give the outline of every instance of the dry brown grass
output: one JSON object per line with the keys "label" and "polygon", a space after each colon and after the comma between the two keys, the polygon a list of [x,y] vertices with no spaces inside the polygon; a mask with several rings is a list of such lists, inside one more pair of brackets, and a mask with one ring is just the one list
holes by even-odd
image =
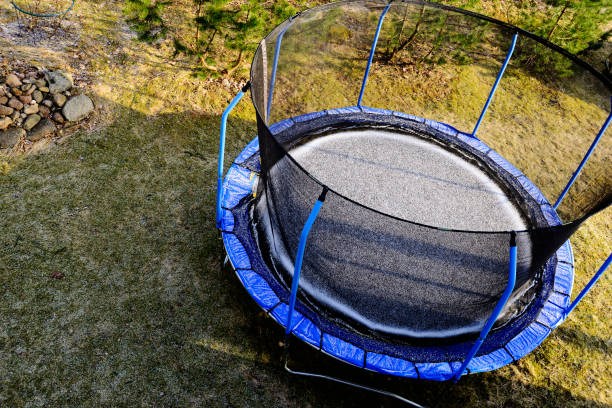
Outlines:
{"label": "dry brown grass", "polygon": [[[220,113],[238,88],[240,79],[198,81],[187,61],[171,61],[169,42],[153,46],[136,43],[121,17],[122,2],[80,1],[68,20],[78,26],[76,46],[19,44],[0,37],[1,54],[89,75],[90,91],[105,110],[98,126],[62,140],[41,154],[0,157],[0,295],[4,302],[0,312],[0,406],[29,406],[392,406],[392,402],[331,384],[289,377],[281,368],[280,331],[251,304],[236,279],[220,266],[221,247],[213,223],[216,155]],[[521,361],[491,373],[468,376],[450,394],[448,406],[532,407],[611,406],[611,279],[606,275],[566,323],[546,340],[542,346]],[[506,152],[528,134],[535,139],[574,135],[575,129],[556,119],[559,106],[541,104],[542,84],[533,76],[508,74],[480,134],[518,163],[551,195],[558,190],[565,179],[552,172],[541,180],[530,173],[529,165],[542,163],[565,172],[587,142],[560,147],[559,155],[547,156],[552,143],[545,141],[515,157]],[[427,117],[440,118],[468,131],[486,96],[491,79],[478,65],[455,69],[400,71],[402,81],[389,81],[377,67],[373,72],[367,98]],[[591,219],[572,239],[577,263],[576,288],[581,288],[612,248],[612,218],[609,210]],[[574,80],[557,99],[592,135],[604,112],[581,91],[585,84]],[[253,108],[246,99],[230,118],[228,156],[234,156],[255,133]],[[398,389],[427,404],[437,400],[443,391],[439,384],[400,382]],[[312,75],[313,84],[326,78],[337,104],[348,104],[342,82],[359,78],[359,70],[350,68],[336,82],[324,73]],[[0,25],[11,21],[13,14],[4,2],[0,6]],[[543,109],[511,110],[522,104],[516,98]],[[513,128],[502,126],[510,115],[519,115]],[[296,363],[309,361],[312,354],[297,354]],[[305,108],[315,108],[320,101],[305,101]],[[65,274],[63,279],[50,278],[56,271]],[[435,91],[435,84],[445,84],[444,92]],[[169,12],[179,14],[186,3]]]}

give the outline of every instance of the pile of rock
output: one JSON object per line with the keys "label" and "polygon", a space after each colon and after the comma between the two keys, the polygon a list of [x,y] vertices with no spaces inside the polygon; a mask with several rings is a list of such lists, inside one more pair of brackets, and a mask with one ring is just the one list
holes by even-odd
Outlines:
{"label": "pile of rock", "polygon": [[52,135],[70,122],[77,122],[87,117],[92,111],[94,107],[90,98],[83,94],[79,94],[79,90],[73,87],[72,77],[67,73],[60,71],[43,71],[36,69],[31,69],[26,72],[14,72],[7,75],[3,81],[0,77],[0,148],[11,148],[22,139],[33,142]]}

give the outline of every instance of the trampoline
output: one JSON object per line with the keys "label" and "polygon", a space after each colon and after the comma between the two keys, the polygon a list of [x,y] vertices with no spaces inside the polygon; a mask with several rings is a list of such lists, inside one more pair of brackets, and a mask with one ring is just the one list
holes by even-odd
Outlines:
{"label": "trampoline", "polygon": [[[611,82],[579,58],[519,28],[460,9],[417,1],[343,1],[310,9],[279,25],[262,41],[253,59],[251,80],[225,111],[222,119],[216,220],[229,260],[246,291],[287,332],[324,353],[355,366],[394,376],[431,380],[458,380],[462,375],[494,370],[517,360],[534,350],[569,314],[611,263],[612,255],[572,303],[574,264],[569,238],[586,219],[611,205],[610,141],[603,136],[610,122]],[[427,94],[425,87],[444,87],[444,76],[475,74],[488,90],[477,112],[455,113],[462,106],[447,102],[474,99],[477,95],[468,87],[445,85],[456,93],[436,101],[404,93],[412,86],[397,85],[412,81],[405,67],[418,66],[425,84],[415,94]],[[225,133],[228,115],[249,89],[256,112],[258,134],[237,156],[224,176]],[[550,99],[551,89],[558,85],[558,106],[541,104],[533,97],[521,106],[508,108],[508,100],[520,100],[512,86],[504,87],[504,76],[542,83],[542,100]],[[539,73],[525,56],[545,50],[571,66],[571,72],[550,80],[550,73]],[[586,121],[563,109],[566,97],[594,112]],[[544,125],[532,131],[524,119],[536,110]],[[547,146],[538,160],[524,160],[525,152]],[[567,88],[570,80],[576,86],[589,85],[589,97]],[[562,120],[572,139],[552,129]],[[546,108],[557,116],[544,117]],[[573,146],[570,154],[563,143]]]}

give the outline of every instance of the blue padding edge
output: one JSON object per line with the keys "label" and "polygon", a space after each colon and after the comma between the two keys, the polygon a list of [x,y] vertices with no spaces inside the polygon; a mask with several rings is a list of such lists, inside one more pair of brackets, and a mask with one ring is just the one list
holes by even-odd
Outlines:
{"label": "blue padding edge", "polygon": [[539,188],[534,185],[528,178],[524,176],[517,177],[517,179],[522,186],[537,203],[541,205],[550,203],[548,201]]}
{"label": "blue padding edge", "polygon": [[572,265],[574,264],[573,252],[569,240],[568,240],[560,247],[556,253],[558,262],[561,262]]}
{"label": "blue padding edge", "polygon": [[477,150],[485,154],[487,154],[491,149],[490,147],[478,139],[469,134],[467,134],[460,132],[457,136],[458,139],[472,147]]}
{"label": "blue padding edge", "polygon": [[279,303],[280,300],[265,280],[252,270],[248,269],[236,270],[236,272],[246,290],[263,309],[267,311],[269,310]]}
{"label": "blue padding edge", "polygon": [[365,106],[361,106],[361,110],[366,113],[380,114],[383,115],[393,115],[395,111],[385,109],[375,108]]}
{"label": "blue padding edge", "polygon": [[321,347],[321,331],[313,322],[308,319],[304,317],[301,321],[296,324],[293,329],[293,333],[299,338],[308,343],[318,348]]}
{"label": "blue padding edge", "polygon": [[574,273],[572,265],[562,263],[558,263],[556,268],[553,287],[554,291],[570,296],[571,294],[573,283]]}
{"label": "blue padding edge", "polygon": [[251,267],[250,259],[245,249],[238,239],[234,234],[224,233],[223,236],[223,241],[230,261],[235,269],[250,269]]}
{"label": "blue padding edge", "polygon": [[[562,311],[568,304],[573,282],[573,255],[569,240],[558,251],[553,293],[534,322],[510,341],[505,347],[474,358],[468,367],[470,374],[494,370],[519,359],[537,348],[550,332],[550,328],[558,326],[563,320]],[[341,339],[326,333],[322,335],[319,327],[296,310],[292,319],[295,323],[291,331],[295,336],[333,356],[358,367],[363,367],[365,357],[365,368],[379,372],[404,377],[434,380],[449,380],[460,366],[462,362],[415,363],[396,357],[371,352],[367,353],[362,349]],[[282,325],[286,325],[288,306],[280,300],[267,282],[252,270],[248,254],[237,238],[233,235],[234,219],[230,211],[224,209],[222,215],[223,240],[230,260],[246,290],[262,308],[268,312]],[[277,133],[291,127],[296,123],[328,115],[364,112],[385,115],[391,115],[418,122],[424,123],[448,135],[454,136],[487,155],[499,165],[517,178],[526,190],[539,202],[545,199],[540,190],[516,168],[478,139],[457,131],[454,127],[441,123],[398,112],[366,107],[348,107],[311,113],[282,121],[270,126],[272,132]],[[232,165],[223,183],[222,208],[234,208],[242,198],[251,194],[255,177],[248,169]],[[259,144],[255,137],[236,158],[235,164],[240,164],[258,152]],[[542,201],[542,208],[550,225],[558,225],[562,223],[547,201]]]}
{"label": "blue padding edge", "polygon": [[412,378],[419,378],[419,376],[414,363],[406,360],[377,353],[369,352],[366,358],[366,368],[375,371],[401,377]]}
{"label": "blue padding edge", "polygon": [[[445,381],[453,377],[454,372],[452,368],[450,363],[446,362],[440,363],[415,363],[417,369],[421,378],[440,381]],[[456,366],[456,370],[458,370],[460,366]]]}
{"label": "blue padding edge", "polygon": [[240,200],[251,193],[254,180],[251,170],[236,165],[232,165],[227,174],[223,185],[222,202],[222,208],[226,208],[230,209],[236,206]]}
{"label": "blue padding edge", "polygon": [[496,151],[490,150],[486,155],[491,159],[498,165],[516,178],[523,176],[523,173],[500,155]]}
{"label": "blue padding edge", "polygon": [[237,157],[234,162],[236,164],[242,164],[249,158],[259,151],[259,147],[258,138],[256,137],[243,149]]}
{"label": "blue padding edge", "polygon": [[393,115],[401,118],[406,119],[420,123],[424,123],[425,119],[420,117],[409,114],[404,113],[395,111],[394,110]]}
{"label": "blue padding edge", "polygon": [[270,132],[274,135],[289,128],[293,126],[295,122],[291,119],[286,119],[269,126],[269,128]]}
{"label": "blue padding edge", "polygon": [[331,355],[354,365],[362,367],[364,362],[365,354],[364,350],[354,345],[327,333],[324,332],[322,342],[322,350]]}
{"label": "blue padding edge", "polygon": [[550,226],[554,226],[561,225],[562,223],[555,211],[549,204],[542,204],[540,207],[545,218]]}
{"label": "blue padding edge", "polygon": [[553,291],[550,296],[548,300],[548,301],[557,306],[561,308],[566,309],[570,304],[570,298],[568,295]]}
{"label": "blue padding edge", "polygon": [[459,132],[457,129],[452,126],[443,123],[428,119],[425,119],[425,124],[450,136],[453,137],[457,136]]}
{"label": "blue padding edge", "polygon": [[348,107],[332,109],[326,110],[325,112],[330,115],[347,114],[360,112],[362,111],[360,107],[354,106],[352,107]]}
{"label": "blue padding edge", "polygon": [[547,301],[537,317],[536,321],[552,329],[556,328],[559,324],[563,322],[564,318],[564,309],[556,305],[550,301]]}
{"label": "blue padding edge", "polygon": [[468,366],[469,373],[476,373],[485,372],[497,369],[500,365],[504,365],[512,363],[514,361],[512,356],[504,349],[502,348],[485,355],[474,357]]}
{"label": "blue padding edge", "polygon": [[294,121],[299,123],[300,122],[304,122],[313,119],[321,117],[327,115],[327,112],[323,111],[318,112],[310,113],[296,117],[293,118]]}
{"label": "blue padding edge", "polygon": [[506,344],[506,348],[515,360],[517,360],[528,354],[540,345],[545,338],[550,334],[551,330],[536,322],[534,322]]}
{"label": "blue padding edge", "polygon": [[234,228],[234,217],[231,211],[222,208],[221,211],[221,222],[220,229],[223,231],[228,232],[232,232]]}
{"label": "blue padding edge", "polygon": [[[289,308],[287,304],[283,303],[279,303],[270,313],[283,327],[286,327]],[[295,310],[294,309],[292,316],[292,330],[298,325],[303,318],[304,318],[302,314]]]}

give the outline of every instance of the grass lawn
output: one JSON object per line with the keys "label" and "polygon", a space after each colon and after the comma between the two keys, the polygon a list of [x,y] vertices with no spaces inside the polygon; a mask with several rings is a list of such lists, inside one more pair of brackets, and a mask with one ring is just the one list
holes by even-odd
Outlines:
{"label": "grass lawn", "polygon": [[[395,406],[395,402],[328,382],[290,377],[280,364],[282,331],[253,304],[229,269],[221,266],[222,245],[214,227],[217,149],[220,113],[241,85],[235,80],[196,80],[185,62],[168,62],[169,45],[151,46],[134,42],[121,16],[121,3],[79,1],[70,19],[76,23],[75,45],[58,44],[57,48],[10,42],[0,37],[0,54],[75,71],[82,68],[89,72],[98,115],[94,124],[54,143],[48,142],[30,153],[0,155],[0,407],[195,406],[328,407]],[[391,381],[377,376],[373,380],[431,406],[442,396],[446,406],[533,407],[604,407],[612,405],[612,346],[611,279],[605,275],[572,316],[535,351],[522,360],[494,372],[464,377],[459,385],[448,390],[444,384]],[[575,288],[582,288],[612,249],[612,213],[609,209],[588,221],[572,239],[577,266]],[[227,157],[234,157],[255,134],[254,110],[246,97],[229,120]],[[292,359],[297,367],[316,361],[329,370],[352,374],[349,369],[298,346]],[[14,21],[14,15],[5,3],[0,4],[0,25]],[[529,151],[524,158],[539,158],[539,151]]]}

